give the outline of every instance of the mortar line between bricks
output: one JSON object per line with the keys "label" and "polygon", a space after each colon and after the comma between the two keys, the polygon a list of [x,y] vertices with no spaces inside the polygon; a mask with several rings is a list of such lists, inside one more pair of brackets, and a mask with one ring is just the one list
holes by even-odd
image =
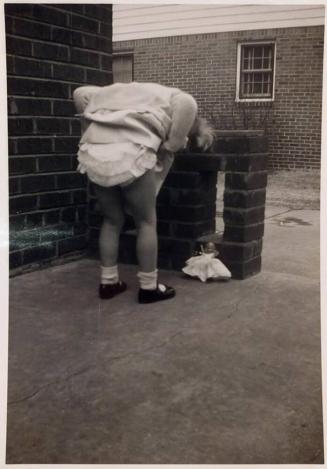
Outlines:
{"label": "mortar line between bricks", "polygon": [[[217,152],[213,151],[212,153],[205,153],[204,155],[209,157],[211,158],[215,158],[217,157],[224,158],[227,162],[229,158],[237,157],[240,158],[244,158],[244,159],[251,156],[256,156],[261,157],[266,155],[266,153],[262,151],[258,153],[256,152],[231,153]],[[191,157],[190,159],[194,158],[194,160],[197,156],[201,156],[204,154],[200,153],[191,153]],[[235,171],[229,171],[225,169],[226,170],[218,170],[220,173],[233,172]],[[178,154],[177,152],[177,159],[178,155],[183,156],[187,156],[188,158],[187,154],[179,152]],[[243,171],[247,173],[247,170]],[[178,163],[178,159],[177,160]]]}
{"label": "mortar line between bricks", "polygon": [[[10,155],[10,159],[12,159],[17,157],[28,158],[36,157],[40,156],[36,154],[36,155],[20,153],[21,154],[12,154]],[[64,158],[67,154],[63,152],[53,151],[54,152],[41,156],[44,157],[59,156],[63,155]],[[36,174],[34,171],[33,173],[29,173],[32,175]],[[77,154],[73,154],[73,156],[75,155]],[[74,170],[70,170],[68,171],[72,171]],[[18,172],[17,174],[19,174]]]}
{"label": "mortar line between bricks", "polygon": [[[229,170],[225,171],[225,174],[234,175],[256,175],[259,173],[262,174],[268,174],[268,170],[264,169],[262,169],[253,171],[245,170],[244,171],[238,170],[237,171]],[[228,188],[229,190],[233,190],[229,187]],[[255,190],[260,189],[258,188],[254,189],[252,190]],[[243,189],[238,189],[241,190]]]}
{"label": "mortar line between bricks", "polygon": [[[41,195],[54,194],[59,193],[57,194],[67,193],[71,193],[73,192],[72,188],[65,188],[61,189],[56,189],[48,190],[40,192],[28,193],[19,194],[15,194],[11,196],[11,199],[13,199],[21,197],[35,197]],[[87,189],[83,186],[79,187],[75,187],[73,191],[81,190],[85,190]]]}
{"label": "mortar line between bricks", "polygon": [[[60,11],[60,12],[68,14],[69,16],[73,16],[72,15],[81,17],[84,19],[89,19],[95,22],[102,22],[102,23],[111,25],[111,23],[107,23],[98,18],[92,16],[90,19],[90,15],[86,14],[87,13],[83,14],[76,12],[67,10],[60,8],[60,4],[56,4],[56,6],[55,7],[51,6],[54,4],[48,3],[47,2],[46,6],[51,9],[55,11]],[[106,5],[107,4],[103,5],[106,6]]]}
{"label": "mortar line between bricks", "polygon": [[[44,195],[49,195],[67,193],[71,193],[72,191],[71,189],[65,188],[51,188],[53,189],[49,189],[42,191],[30,192],[26,192],[19,194],[12,194],[11,199],[22,197],[27,197],[31,196],[32,197],[36,197]],[[79,189],[81,190],[85,187],[83,186],[77,186],[79,187],[75,187],[75,189]]]}
{"label": "mortar line between bricks", "polygon": [[[83,64],[79,64],[70,62],[65,62],[58,60],[53,60],[41,59],[37,57],[27,56],[15,55],[9,54],[7,55],[12,57],[26,60],[30,60],[38,62],[40,59],[44,63],[51,65],[58,65],[69,66],[83,69],[89,71],[100,71],[105,72],[109,74],[113,74],[111,70],[100,70],[97,68],[93,68],[89,66]],[[9,73],[8,77],[24,78],[22,77],[37,79],[37,78],[48,81],[50,80],[56,81],[60,81],[55,78],[50,76],[51,77],[44,78],[33,76],[25,76]],[[80,49],[83,50],[85,49]]]}
{"label": "mortar line between bricks", "polygon": [[[58,80],[60,79],[50,77],[46,78],[42,78],[38,77],[21,75],[9,75],[8,73],[8,78],[18,78],[22,80],[26,78],[29,80],[36,80],[45,82],[58,83],[64,83],[72,85],[81,86],[85,86],[85,82],[76,82],[72,81],[66,82]],[[8,98],[25,99],[42,100],[44,99],[48,101],[50,99],[53,101],[62,101],[73,102],[73,98],[67,98],[63,96],[62,97],[52,96],[35,96],[19,94],[8,94]],[[100,70],[97,68],[88,68],[92,72]],[[64,62],[61,64],[60,62],[56,62],[56,64],[65,65],[69,64],[69,62]],[[112,72],[104,70],[111,76]],[[80,66],[84,69],[84,64]],[[27,58],[25,57],[19,57],[22,58]],[[38,115],[35,116],[38,117]],[[42,59],[37,59],[40,60]]]}
{"label": "mortar line between bricks", "polygon": [[[26,95],[8,94],[8,98],[22,99],[37,100],[43,100],[50,101],[48,100],[55,101],[64,101],[68,103],[72,103],[74,99],[70,98],[60,97],[56,97],[36,96]],[[24,114],[15,114],[14,117],[24,116]],[[55,80],[43,79],[43,81],[54,81],[55,83]],[[17,75],[12,75],[13,78],[17,78]],[[38,115],[34,115],[33,117],[38,117]],[[22,77],[18,77],[22,79],[24,78]],[[28,77],[31,78],[33,77]]]}
{"label": "mortar line between bricks", "polygon": [[[105,56],[112,57],[113,53],[111,52],[100,51],[97,49],[90,49],[82,47],[72,45],[71,47],[75,50],[81,52],[89,52],[103,56]],[[104,37],[102,36],[101,36],[99,37]]]}
{"label": "mortar line between bricks", "polygon": [[[46,138],[50,139],[54,138],[58,138],[63,139],[61,138],[66,138],[81,139],[80,135],[68,135],[64,133],[60,134],[59,132],[55,133],[55,132],[52,134],[42,134],[38,133],[34,134],[28,134],[16,136],[12,136],[12,138],[27,139],[35,138],[39,139]],[[49,120],[53,117],[49,116]],[[33,156],[37,156],[39,155],[35,155]]]}
{"label": "mortar line between bricks", "polygon": [[[63,134],[61,135],[57,134],[53,135],[41,135],[37,134],[33,135],[26,135],[28,134],[24,135],[11,136],[11,138],[16,139],[21,139],[19,140],[26,139],[31,139],[31,138],[40,140],[58,138],[67,140],[68,139],[73,139],[77,141],[81,137],[77,135],[67,135]],[[65,154],[74,154],[68,152]],[[53,116],[49,116],[50,119]],[[40,153],[41,155],[46,153]],[[34,154],[34,156],[38,156],[36,155]],[[34,118],[36,117],[35,115]]]}
{"label": "mortar line between bricks", "polygon": [[51,212],[51,211],[68,209],[77,208],[83,208],[87,207],[88,204],[86,203],[82,203],[80,204],[75,204],[59,207],[49,208],[41,209],[41,212],[38,210],[20,213],[18,214],[10,214],[10,217],[21,216],[29,215],[37,213],[43,214],[46,212]]}
{"label": "mortar line between bricks", "polygon": [[[7,14],[10,18],[27,21],[31,23],[36,23],[46,25],[57,28],[70,31],[72,28],[69,26],[58,25],[34,18],[23,17],[13,14]],[[90,19],[93,21],[102,23],[111,26],[111,22],[103,21],[102,19],[93,17],[91,19],[88,15],[66,10],[59,7],[57,8],[51,8],[51,3],[47,3],[46,6],[52,10],[59,11],[66,14],[80,17],[84,19]],[[87,32],[83,30],[77,29],[76,28],[72,31],[82,32],[86,34],[93,35],[97,35],[97,33]]]}
{"label": "mortar line between bricks", "polygon": [[[10,114],[12,115],[8,115],[9,119],[13,119],[16,120],[17,118],[22,119],[41,119],[62,120],[70,120],[74,119],[75,121],[79,121],[79,117],[72,115],[73,116],[64,115],[66,116],[54,115],[40,115],[42,116],[34,115],[25,115],[27,114],[21,115],[16,115]],[[39,134],[38,134],[34,134],[32,135],[39,136]],[[26,134],[25,136],[30,136],[30,134]],[[44,133],[42,136],[46,136]],[[19,135],[22,137],[25,135]],[[12,136],[15,137],[17,136]]]}
{"label": "mortar line between bricks", "polygon": [[[72,44],[62,43],[56,42],[50,39],[49,40],[37,38],[36,37],[30,38],[29,36],[25,36],[17,35],[12,33],[8,33],[6,37],[17,39],[28,41],[28,40],[32,39],[34,43],[38,43],[42,44],[49,45],[56,47],[66,48],[66,49],[70,48],[74,48],[76,50],[81,51],[92,52],[95,54],[110,56],[112,56],[111,52],[100,51],[97,49],[91,49],[79,47]],[[67,28],[68,31],[78,32],[81,33],[86,33],[82,30],[78,30]],[[23,56],[15,55],[15,57],[27,57],[31,59],[38,59],[34,56]],[[101,39],[107,36],[104,35],[98,35],[97,37]],[[40,23],[43,24],[45,23]]]}
{"label": "mortar line between bricks", "polygon": [[77,175],[81,174],[78,171],[69,169],[70,170],[54,170],[50,172],[49,171],[45,172],[40,172],[29,174],[18,174],[10,176],[10,179],[20,177],[18,178],[23,179],[29,177],[34,177],[51,176],[55,176],[59,174],[62,175]]}
{"label": "mortar line between bricks", "polygon": [[[39,155],[40,154],[34,153],[35,154],[27,153],[22,153],[16,154],[12,153],[10,154],[10,158],[22,157],[23,158],[37,157],[41,155],[44,155],[41,157],[59,156],[63,155],[63,157],[68,156],[76,156],[77,152],[72,153],[66,152],[60,150],[54,151],[56,150],[50,150],[52,151],[46,154],[43,153]],[[57,136],[59,137],[51,137],[51,139],[59,138],[62,136]],[[29,138],[26,135],[25,139]],[[40,140],[39,136],[34,138],[39,138]],[[77,138],[75,137],[69,137],[72,138]]]}
{"label": "mortar line between bricks", "polygon": [[[6,36],[10,38],[13,38],[26,41],[33,40],[34,43],[38,43],[55,46],[59,47],[63,47],[67,49],[68,49],[69,45],[65,44],[58,44],[50,39],[48,40],[35,37],[32,38],[28,36],[23,36],[18,34],[12,33],[8,33]],[[30,58],[36,58],[31,56],[26,56]],[[47,23],[40,22],[43,25]],[[51,27],[51,22],[50,25]],[[10,54],[13,55],[15,54]]]}
{"label": "mortar line between bricks", "polygon": [[[8,78],[18,79],[22,80],[30,80],[37,81],[41,83],[59,84],[57,83],[76,86],[85,86],[85,82],[78,82],[70,81],[59,79],[53,77],[43,78],[33,76],[23,75],[25,76],[20,75],[16,75],[8,74]],[[72,99],[67,97],[56,98],[51,96],[43,96],[40,98],[55,99],[68,100],[72,101]],[[25,95],[19,95],[15,96],[11,94],[8,94],[8,97],[17,97],[19,98]],[[25,96],[33,99],[39,99],[39,96]],[[99,71],[99,68],[93,68],[92,71]],[[61,64],[64,65],[69,65],[69,61]],[[109,74],[112,72],[106,72],[104,69],[104,72]],[[42,60],[42,57],[37,59]],[[57,64],[58,62],[54,62]],[[83,67],[83,65],[80,66]]]}

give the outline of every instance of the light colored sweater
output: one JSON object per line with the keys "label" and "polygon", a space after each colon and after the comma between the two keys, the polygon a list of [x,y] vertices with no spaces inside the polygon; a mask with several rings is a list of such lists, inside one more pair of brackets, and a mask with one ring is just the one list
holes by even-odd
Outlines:
{"label": "light colored sweater", "polygon": [[86,143],[96,144],[105,143],[131,142],[143,145],[156,151],[161,148],[174,153],[184,147],[187,141],[187,137],[193,125],[197,112],[197,104],[192,96],[176,88],[172,88],[153,83],[133,83],[118,83],[102,87],[90,86],[85,86],[78,88],[74,91],[74,100],[77,111],[84,117],[85,121],[82,131],[81,144]]}

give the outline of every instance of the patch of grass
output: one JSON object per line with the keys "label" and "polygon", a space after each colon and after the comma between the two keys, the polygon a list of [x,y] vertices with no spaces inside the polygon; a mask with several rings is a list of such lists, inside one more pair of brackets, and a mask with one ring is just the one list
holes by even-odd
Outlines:
{"label": "patch of grass", "polygon": [[[268,180],[266,201],[266,205],[285,207],[292,209],[306,209],[319,210],[320,206],[320,170],[292,170],[284,171],[269,171]],[[224,173],[219,173],[218,178],[217,205],[217,211],[222,211],[223,207]]]}
{"label": "patch of grass", "polygon": [[268,175],[267,198],[267,205],[280,206],[285,206],[294,209],[320,209],[320,170],[310,170],[306,171],[302,170],[293,170],[291,171],[278,171],[272,172]]}

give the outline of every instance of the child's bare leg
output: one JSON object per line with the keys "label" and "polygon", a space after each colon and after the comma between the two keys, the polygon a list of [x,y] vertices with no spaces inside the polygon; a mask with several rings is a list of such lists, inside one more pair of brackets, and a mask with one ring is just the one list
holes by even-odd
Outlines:
{"label": "child's bare leg", "polygon": [[156,218],[156,180],[154,170],[150,170],[130,184],[122,188],[126,200],[130,211],[134,219],[137,231],[137,239],[136,248],[140,271],[145,272],[154,272],[157,268],[157,254],[158,248]]}
{"label": "child's bare leg", "polygon": [[100,232],[99,241],[99,246],[101,263],[103,267],[111,267],[117,265],[120,234],[124,223],[125,217],[123,209],[123,201],[121,191],[119,187],[111,187],[107,188],[95,185],[95,190],[102,213],[104,217]]}
{"label": "child's bare leg", "polygon": [[99,186],[95,186],[95,190],[104,218],[100,231],[99,242],[100,257],[101,261],[100,271],[101,279],[99,289],[99,296],[103,299],[109,299],[126,290],[126,284],[119,280],[119,275],[117,262],[118,258],[119,242],[120,233],[124,222],[124,218],[122,195],[118,187],[106,188]]}
{"label": "child's bare leg", "polygon": [[175,290],[171,287],[164,285],[158,283],[157,260],[158,243],[157,238],[156,215],[156,206],[157,180],[154,170],[149,170],[145,174],[123,189],[126,200],[134,218],[138,233],[137,242],[137,252],[139,264],[139,269],[138,276],[140,283],[138,298],[139,303],[152,303],[158,301],[166,300],[175,296]]}

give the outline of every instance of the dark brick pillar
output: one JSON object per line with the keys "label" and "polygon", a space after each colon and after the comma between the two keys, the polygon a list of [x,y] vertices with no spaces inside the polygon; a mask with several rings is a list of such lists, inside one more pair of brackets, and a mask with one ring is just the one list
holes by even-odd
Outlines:
{"label": "dark brick pillar", "polygon": [[34,263],[38,264],[84,250],[88,235],[87,212],[87,179],[76,172],[76,153],[80,132],[79,120],[73,117],[75,112],[72,100],[72,93],[76,87],[85,84],[103,85],[112,83],[112,49],[111,32],[112,16],[111,5],[53,4],[5,4],[7,55],[9,136],[10,206],[10,268],[18,268]]}
{"label": "dark brick pillar", "polygon": [[208,171],[204,168],[201,172],[191,165],[188,170],[180,163],[178,156],[171,172],[168,176],[158,200],[157,208],[159,243],[159,267],[179,270],[184,266],[185,260],[192,255],[198,238],[206,234],[213,233],[215,229],[217,171]]}
{"label": "dark brick pillar", "polygon": [[224,206],[223,217],[225,223],[223,238],[219,245],[220,258],[228,267],[232,273],[233,278],[242,279],[259,272],[261,268],[261,257],[264,229],[265,204],[267,180],[267,169],[268,159],[267,150],[268,144],[266,138],[257,136],[247,137],[230,136],[217,140],[215,151],[224,154],[222,161],[222,169],[226,170],[225,177]]}

